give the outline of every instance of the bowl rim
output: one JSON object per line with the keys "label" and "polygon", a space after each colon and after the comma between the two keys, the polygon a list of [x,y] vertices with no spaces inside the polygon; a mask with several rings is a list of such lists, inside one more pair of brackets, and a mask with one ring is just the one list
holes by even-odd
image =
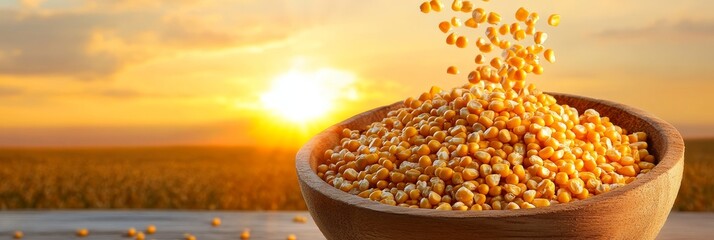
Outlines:
{"label": "bowl rim", "polygon": [[496,218],[520,216],[527,216],[572,211],[586,207],[608,199],[604,196],[610,196],[643,187],[647,183],[661,177],[676,165],[684,160],[684,143],[680,133],[672,125],[653,115],[637,108],[611,101],[570,94],[547,92],[547,94],[559,97],[564,97],[583,100],[589,102],[595,102],[601,105],[622,110],[644,121],[648,124],[662,132],[663,143],[664,149],[658,150],[659,162],[651,171],[634,181],[603,194],[585,199],[564,204],[558,204],[543,208],[493,211],[443,211],[432,209],[410,208],[392,206],[374,201],[344,192],[328,184],[317,175],[310,165],[310,160],[314,157],[312,153],[320,140],[330,136],[339,134],[345,125],[354,122],[376,111],[388,109],[396,109],[402,106],[402,101],[379,107],[353,116],[328,128],[311,138],[298,152],[296,156],[296,168],[301,187],[307,187],[331,199],[342,202],[348,205],[365,210],[418,217],[469,218]]}

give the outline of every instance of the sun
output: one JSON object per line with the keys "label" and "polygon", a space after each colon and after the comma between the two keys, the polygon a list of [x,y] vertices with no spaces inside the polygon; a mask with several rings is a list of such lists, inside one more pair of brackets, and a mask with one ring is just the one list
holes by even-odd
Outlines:
{"label": "sun", "polygon": [[346,99],[352,99],[356,98],[356,92],[354,88],[354,75],[347,72],[327,68],[312,72],[303,72],[295,70],[288,72],[277,77],[272,81],[270,88],[259,97],[264,109],[288,121],[299,124],[306,124],[324,117],[334,110],[339,101]]}

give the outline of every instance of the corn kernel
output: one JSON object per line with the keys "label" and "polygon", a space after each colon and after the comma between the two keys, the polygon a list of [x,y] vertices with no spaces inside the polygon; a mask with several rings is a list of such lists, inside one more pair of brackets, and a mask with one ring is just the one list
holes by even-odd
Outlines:
{"label": "corn kernel", "polygon": [[[552,63],[556,62],[555,61],[555,56],[553,50],[549,49],[546,49],[544,53],[544,56],[546,60]],[[596,142],[596,141],[594,141],[592,142]]]}
{"label": "corn kernel", "polygon": [[420,8],[421,12],[425,13],[429,13],[431,10],[431,6],[429,2],[423,2],[420,6]]}
{"label": "corn kernel", "polygon": [[451,66],[447,68],[447,73],[450,74],[454,75],[459,74],[459,70],[458,68],[454,66]]}
{"label": "corn kernel", "polygon": [[439,24],[438,26],[440,30],[444,33],[445,33],[449,32],[451,28],[451,24],[449,22],[445,21],[444,21],[440,23]]}
{"label": "corn kernel", "polygon": [[556,14],[551,14],[548,20],[548,24],[552,26],[558,26],[560,23],[560,15]]}
{"label": "corn kernel", "polygon": [[521,22],[525,22],[527,19],[530,13],[524,8],[522,7],[520,7],[516,12],[515,16],[517,20]]}
{"label": "corn kernel", "polygon": [[431,10],[438,12],[440,12],[443,7],[443,4],[438,0],[431,0],[430,3]]}

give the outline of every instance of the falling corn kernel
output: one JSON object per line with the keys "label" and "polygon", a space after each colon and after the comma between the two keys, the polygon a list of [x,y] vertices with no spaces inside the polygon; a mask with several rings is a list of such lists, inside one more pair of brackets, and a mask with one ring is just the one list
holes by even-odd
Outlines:
{"label": "falling corn kernel", "polygon": [[248,228],[244,229],[241,233],[240,238],[241,236],[241,239],[245,240],[250,238],[250,229],[246,229]]}
{"label": "falling corn kernel", "polygon": [[472,13],[472,18],[478,23],[483,23],[486,21],[486,17],[485,10],[481,8],[476,8]]}
{"label": "falling corn kernel", "polygon": [[444,21],[440,23],[439,24],[438,26],[440,30],[444,33],[445,33],[449,32],[451,28],[451,24],[449,22],[445,21]]}
{"label": "falling corn kernel", "polygon": [[156,231],[156,226],[154,225],[148,225],[146,228],[145,232],[148,234],[154,234]]}
{"label": "falling corn kernel", "polygon": [[525,65],[526,64],[524,59],[519,57],[512,57],[508,59],[509,66],[510,65],[516,68],[516,69],[520,69],[524,67]]}
{"label": "falling corn kernel", "polygon": [[459,74],[459,71],[457,67],[453,66],[449,66],[447,69],[447,74],[451,74],[454,75]]}
{"label": "falling corn kernel", "polygon": [[529,16],[525,23],[526,23],[527,26],[533,26],[537,23],[540,18],[538,13],[534,12],[532,12]]}
{"label": "falling corn kernel", "polygon": [[473,3],[470,1],[463,1],[461,11],[465,13],[470,13],[473,9]]}
{"label": "falling corn kernel", "polygon": [[423,2],[420,6],[420,11],[423,13],[429,13],[431,10],[431,4],[430,6],[429,2]]}
{"label": "falling corn kernel", "polygon": [[483,64],[484,62],[484,57],[485,59],[484,55],[480,54],[478,54],[475,58],[475,63],[478,64]]}
{"label": "falling corn kernel", "polygon": [[481,80],[480,76],[480,72],[476,71],[472,71],[468,76],[469,83],[470,82],[475,84],[477,83]]}
{"label": "falling corn kernel", "polygon": [[501,17],[498,13],[494,12],[490,12],[487,19],[488,23],[496,25],[494,24],[496,24],[500,23],[501,19]]}
{"label": "falling corn kernel", "polygon": [[529,15],[529,13],[525,8],[521,7],[516,11],[515,15],[516,19],[521,22],[525,22],[527,19]]}
{"label": "falling corn kernel", "polygon": [[541,32],[536,32],[534,36],[534,42],[537,44],[542,44],[546,41],[548,37],[547,33]]}
{"label": "falling corn kernel", "polygon": [[560,18],[561,18],[559,14],[553,14],[549,16],[548,20],[548,24],[552,26],[558,26],[560,23]]}
{"label": "falling corn kernel", "polygon": [[526,35],[526,32],[523,30],[518,30],[513,36],[514,39],[518,41],[520,41],[524,39],[525,39]]}
{"label": "falling corn kernel", "polygon": [[457,12],[462,10],[463,5],[463,1],[461,0],[454,0],[451,7],[453,11],[455,11]]}
{"label": "falling corn kernel", "polygon": [[510,26],[508,24],[504,24],[498,29],[500,30],[498,30],[501,35],[505,35],[509,33],[510,31]]}
{"label": "falling corn kernel", "polygon": [[431,0],[430,3],[431,10],[438,12],[440,12],[442,10],[443,6],[443,4],[438,0]]}
{"label": "falling corn kernel", "polygon": [[221,223],[222,223],[220,218],[216,217],[214,217],[211,222],[212,226],[217,227],[221,225]]}
{"label": "falling corn kernel", "polygon": [[296,240],[297,238],[295,234],[289,234],[287,238],[287,240]]}
{"label": "falling corn kernel", "polygon": [[468,39],[467,38],[463,36],[459,36],[456,41],[456,46],[460,48],[464,48],[467,47],[468,43]]}
{"label": "falling corn kernel", "polygon": [[136,234],[136,238],[134,239],[139,240],[145,240],[145,234],[143,232],[139,232]]}
{"label": "falling corn kernel", "polygon": [[76,234],[76,236],[81,237],[85,237],[89,235],[89,230],[85,228],[81,228],[83,229],[77,229]]}
{"label": "falling corn kernel", "polygon": [[452,33],[448,35],[446,39],[446,43],[450,45],[454,45],[456,43],[457,37],[455,33]]}
{"label": "falling corn kernel", "polygon": [[478,28],[478,22],[472,18],[469,18],[465,23],[464,21],[464,25],[471,28]]}
{"label": "falling corn kernel", "polygon": [[452,17],[451,22],[451,23],[454,27],[458,27],[462,26],[462,22],[459,18],[455,17]]}
{"label": "falling corn kernel", "polygon": [[15,231],[13,235],[13,238],[16,239],[21,239],[25,236],[24,235],[22,231]]}
{"label": "falling corn kernel", "polygon": [[129,228],[126,233],[127,236],[129,237],[133,237],[135,236],[137,232],[135,228]]}
{"label": "falling corn kernel", "polygon": [[191,234],[185,233],[184,235],[184,239],[187,240],[196,240],[196,237],[195,236]]}
{"label": "falling corn kernel", "polygon": [[547,61],[551,63],[554,63],[556,59],[555,60],[555,55],[553,50],[552,49],[548,49],[544,51],[544,56]]}

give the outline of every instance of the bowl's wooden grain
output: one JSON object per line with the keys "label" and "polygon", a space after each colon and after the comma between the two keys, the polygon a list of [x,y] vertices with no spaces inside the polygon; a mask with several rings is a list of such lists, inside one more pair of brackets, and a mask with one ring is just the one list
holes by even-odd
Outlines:
{"label": "bowl's wooden grain", "polygon": [[314,173],[325,150],[337,145],[342,128],[363,129],[372,122],[381,120],[391,110],[401,107],[400,103],[378,108],[355,116],[323,131],[303,146],[296,156],[296,166],[301,190],[310,212],[321,231],[329,239],[476,239],[485,238],[612,239],[654,239],[662,227],[670,211],[679,189],[683,167],[684,144],[678,131],[668,123],[643,111],[613,102],[565,94],[553,94],[560,104],[566,104],[578,109],[580,113],[589,108],[597,109],[604,116],[609,116],[612,122],[631,131],[645,131],[648,135],[648,144],[659,162],[652,171],[633,182],[610,192],[587,199],[545,208],[495,211],[442,211],[426,209],[413,209],[390,206],[345,193],[327,184]]}

